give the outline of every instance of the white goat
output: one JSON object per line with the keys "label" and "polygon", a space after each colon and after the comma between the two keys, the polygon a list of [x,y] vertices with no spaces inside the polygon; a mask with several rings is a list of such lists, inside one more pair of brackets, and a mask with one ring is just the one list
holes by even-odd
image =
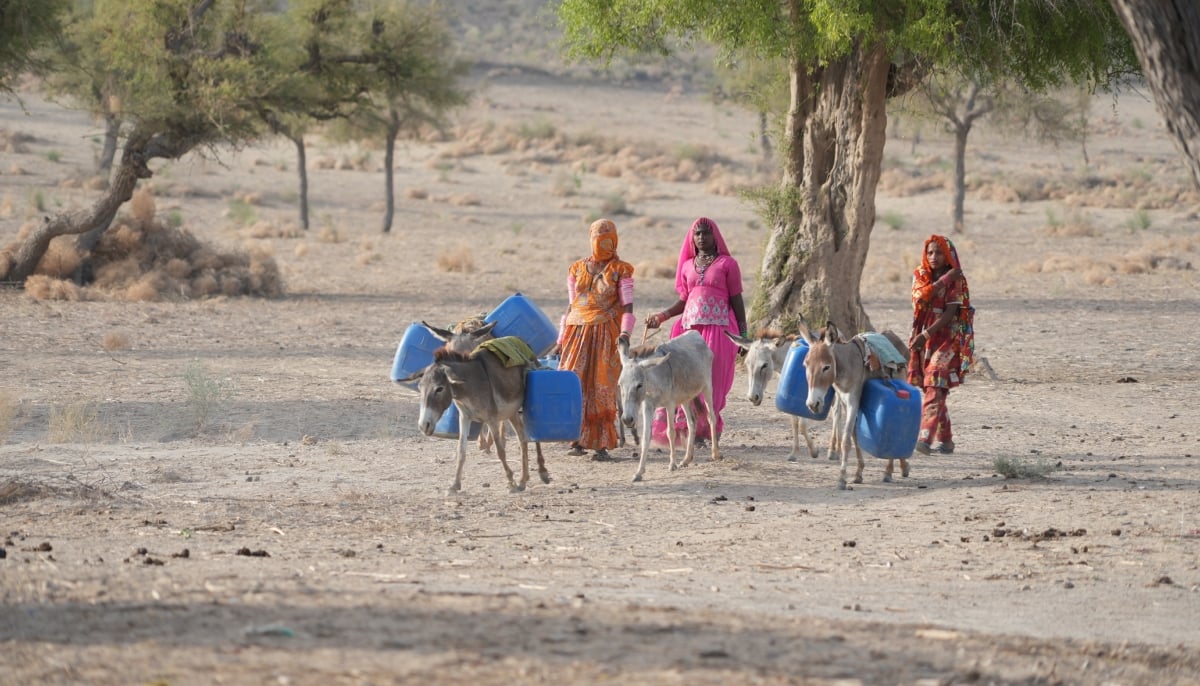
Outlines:
{"label": "white goat", "polygon": [[[631,357],[627,341],[619,344],[622,367],[619,382],[622,404],[621,421],[627,426],[634,426],[639,407],[642,420],[642,437],[639,463],[632,481],[641,481],[650,442],[650,429],[653,411],[659,407],[665,408],[670,419],[678,405],[683,407],[687,423],[688,435],[684,458],[679,467],[686,467],[693,461],[696,439],[696,419],[692,401],[698,397],[711,408],[713,353],[698,332],[689,331],[656,347],[653,354],[647,357]],[[720,460],[719,441],[714,418],[711,455],[711,460]],[[674,431],[668,431],[669,469],[675,470]]]}

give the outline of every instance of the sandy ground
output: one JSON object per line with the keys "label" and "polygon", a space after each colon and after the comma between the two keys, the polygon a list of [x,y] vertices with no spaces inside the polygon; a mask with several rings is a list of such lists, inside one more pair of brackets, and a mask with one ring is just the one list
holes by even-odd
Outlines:
{"label": "sandy ground", "polygon": [[[218,298],[195,302],[36,301],[19,291],[0,291],[0,393],[21,403],[1,445],[0,684],[754,683],[1200,684],[1200,482],[1194,474],[1200,407],[1195,196],[1145,210],[1066,199],[1008,202],[980,192],[968,195],[968,229],[956,236],[977,309],[978,350],[991,366],[950,395],[958,453],[914,459],[911,477],[882,484],[883,461],[868,458],[865,483],[839,492],[835,464],[822,457],[788,463],[789,425],[769,400],[757,409],[746,402],[741,371],[730,399],[722,460],[668,473],[664,455],[654,455],[643,483],[632,484],[635,450],[623,447],[608,464],[567,456],[565,444],[545,445],[553,482],[510,495],[494,456],[470,452],[461,496],[444,495],[453,477],[454,442],[418,434],[415,398],[387,380],[393,352],[407,324],[422,319],[449,324],[523,291],[555,318],[563,307],[565,266],[586,250],[586,220],[616,194],[631,212],[617,216],[623,257],[639,267],[637,311],[656,311],[673,299],[669,269],[688,224],[700,213],[716,218],[744,269],[750,294],[766,233],[750,207],[701,183],[606,175],[520,150],[458,156],[449,142],[405,144],[398,170],[399,212],[393,233],[380,235],[382,176],[378,169],[312,169],[313,230],[293,237],[267,236],[232,221],[231,198],[253,192],[256,217],[277,228],[294,221],[295,162],[282,144],[163,165],[155,179],[159,215],[176,211],[195,234],[218,245],[272,250],[287,284],[281,299]],[[510,78],[494,79],[464,122],[553,126],[561,131],[718,149],[735,169],[753,166],[753,117],[690,93],[622,90]],[[0,157],[0,244],[12,240],[39,191],[49,212],[86,205],[95,196],[61,183],[90,169],[98,129],[85,118],[29,97],[27,115],[10,102],[0,103],[0,128],[34,137],[24,150]],[[892,193],[883,188],[868,266],[863,298],[877,328],[907,329],[909,275],[927,233],[946,231],[949,192]],[[1157,189],[1188,186],[1153,106],[1132,96],[1097,105],[1086,170],[1097,179],[1148,174]],[[1085,177],[1081,150],[1049,148],[984,130],[972,139],[971,173],[1009,186]],[[889,167],[944,170],[948,141],[928,122],[916,146],[904,120],[893,126]],[[200,370],[229,389],[198,432],[188,371]],[[1059,467],[1043,479],[1005,479],[993,468],[997,458]],[[439,270],[438,258],[469,255],[473,272]],[[316,146],[314,157],[355,157],[358,149]],[[55,439],[50,428],[81,416],[73,435]],[[1081,217],[1086,230],[1056,230],[1067,216]]]}

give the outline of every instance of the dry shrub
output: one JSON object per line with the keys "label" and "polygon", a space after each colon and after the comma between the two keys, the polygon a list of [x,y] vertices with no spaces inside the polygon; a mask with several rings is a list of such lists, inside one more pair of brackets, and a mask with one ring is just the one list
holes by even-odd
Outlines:
{"label": "dry shrub", "polygon": [[91,191],[100,191],[108,189],[109,185],[109,180],[106,176],[96,175],[85,179],[80,183],[83,189]]}
{"label": "dry shrub", "polygon": [[408,199],[419,200],[428,199],[428,190],[417,188],[408,188],[405,192],[405,197]]}
{"label": "dry shrub", "polygon": [[153,192],[146,185],[135,189],[129,202],[130,214],[136,223],[142,225],[148,225],[153,223],[156,213],[156,204],[154,200]]}
{"label": "dry shrub", "polygon": [[78,301],[86,299],[83,290],[73,282],[45,275],[35,274],[26,279],[24,286],[26,295],[36,300],[43,300]]}
{"label": "dry shrub", "polygon": [[450,197],[450,203],[456,206],[478,206],[482,204],[480,199],[476,196],[472,194],[458,194]]}
{"label": "dry shrub", "polygon": [[129,337],[125,334],[121,332],[108,332],[102,338],[101,344],[104,350],[111,352],[121,350],[128,350],[131,346]]}
{"label": "dry shrub", "polygon": [[55,405],[50,408],[48,433],[47,440],[51,443],[88,443],[94,441],[99,437],[100,429],[98,418],[98,410],[94,404],[86,402],[77,402],[64,405]]}
{"label": "dry shrub", "polygon": [[655,261],[645,262],[641,263],[635,267],[635,273],[642,277],[661,278],[674,278],[677,266],[675,259],[668,256]]}
{"label": "dry shrub", "polygon": [[1060,255],[1052,255],[1043,260],[1041,271],[1045,273],[1051,273],[1069,271],[1082,272],[1100,266],[1093,258],[1086,256]]}
{"label": "dry shrub", "polygon": [[0,201],[0,218],[10,218],[14,216],[15,210],[15,204],[11,196],[5,195],[2,201]]}
{"label": "dry shrub", "polygon": [[345,237],[340,229],[334,226],[323,226],[317,235],[317,241],[325,243],[340,243],[344,241]]}
{"label": "dry shrub", "polygon": [[475,271],[475,267],[472,252],[469,246],[464,245],[460,245],[444,251],[437,256],[437,263],[439,270],[446,272],[455,272],[466,273]]}
{"label": "dry shrub", "polygon": [[282,283],[268,242],[249,242],[244,252],[222,252],[203,244],[185,228],[168,226],[156,220],[146,222],[141,219],[154,214],[152,197],[147,191],[134,213],[102,236],[91,255],[95,280],[91,287],[109,293],[112,298],[131,301],[147,301],[227,295],[253,295],[270,297],[282,293]]}
{"label": "dry shrub", "polygon": [[14,261],[13,258],[12,246],[8,246],[1,250],[0,251],[0,280],[7,278],[8,273],[12,266]]}
{"label": "dry shrub", "polygon": [[1086,270],[1083,277],[1085,282],[1094,286],[1111,286],[1116,284],[1116,279],[1110,269],[1102,266],[1096,266]]}
{"label": "dry shrub", "polygon": [[23,176],[27,174],[27,171],[19,165],[14,163],[7,169],[7,174],[11,176]]}
{"label": "dry shrub", "polygon": [[35,273],[58,278],[65,278],[72,277],[83,262],[83,258],[75,247],[75,236],[60,236],[53,239],[48,246],[46,251],[38,263]]}
{"label": "dry shrub", "polygon": [[293,252],[296,257],[301,258],[306,257],[309,251],[308,243],[301,242],[296,245]]}

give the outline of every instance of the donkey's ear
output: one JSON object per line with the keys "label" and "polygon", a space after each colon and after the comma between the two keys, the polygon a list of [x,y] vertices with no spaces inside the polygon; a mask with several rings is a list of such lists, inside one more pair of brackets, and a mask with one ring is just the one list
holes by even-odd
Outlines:
{"label": "donkey's ear", "polygon": [[804,319],[798,319],[796,326],[798,332],[798,336],[811,346],[816,342]]}
{"label": "donkey's ear", "polygon": [[394,382],[398,384],[406,384],[418,381],[422,378],[427,368],[422,369],[414,372],[407,377],[398,379],[394,379]]}
{"label": "donkey's ear", "polygon": [[424,321],[420,322],[424,326],[439,339],[444,342],[448,342],[453,338],[454,334],[448,330],[436,327]]}
{"label": "donkey's ear", "polygon": [[831,345],[840,341],[841,336],[836,326],[832,321],[828,321],[824,333],[823,339],[825,343]]}
{"label": "donkey's ear", "polygon": [[743,350],[748,350],[753,341],[751,339],[726,331],[722,331],[726,336]]}
{"label": "donkey's ear", "polygon": [[491,334],[498,322],[490,322],[470,332],[470,335],[476,338],[480,338],[486,335]]}

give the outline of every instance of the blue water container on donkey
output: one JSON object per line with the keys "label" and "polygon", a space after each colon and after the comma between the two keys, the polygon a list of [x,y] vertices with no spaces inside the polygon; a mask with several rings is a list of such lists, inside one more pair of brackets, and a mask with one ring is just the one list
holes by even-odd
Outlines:
{"label": "blue water container on donkey", "polygon": [[[442,438],[458,439],[460,434],[460,414],[456,405],[452,402],[436,424],[433,435]],[[468,430],[468,439],[473,440],[478,438],[482,426],[481,422],[472,422]]]}
{"label": "blue water container on donkey", "polygon": [[865,452],[878,458],[889,459],[908,459],[914,451],[919,433],[922,409],[922,397],[919,389],[899,379],[868,379],[864,384],[856,426],[858,446]]}
{"label": "blue water container on donkey", "polygon": [[536,356],[543,356],[553,348],[557,341],[558,332],[557,327],[542,310],[527,297],[518,292],[507,298],[491,312],[485,316],[485,322],[496,322],[492,333],[497,338],[508,336],[520,337],[533,351]]}
{"label": "blue water container on donkey", "polygon": [[828,416],[834,397],[834,392],[831,386],[826,396],[822,411],[816,415],[806,406],[809,390],[804,363],[809,348],[804,339],[795,341],[789,350],[780,374],[775,400],[776,408],[785,413],[813,420],[824,420]]}
{"label": "blue water container on donkey", "polygon": [[572,370],[537,369],[527,372],[523,412],[528,440],[541,442],[562,441],[573,441],[579,438],[582,421],[582,391],[579,376]]}
{"label": "blue water container on donkey", "polygon": [[[404,379],[432,364],[434,360],[434,351],[444,346],[444,341],[436,337],[429,329],[419,322],[413,322],[406,330],[395,354],[390,377],[394,383]],[[411,388],[416,388],[416,382],[404,384]]]}

